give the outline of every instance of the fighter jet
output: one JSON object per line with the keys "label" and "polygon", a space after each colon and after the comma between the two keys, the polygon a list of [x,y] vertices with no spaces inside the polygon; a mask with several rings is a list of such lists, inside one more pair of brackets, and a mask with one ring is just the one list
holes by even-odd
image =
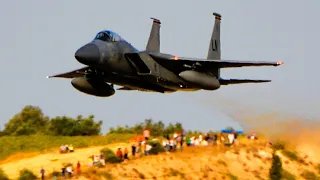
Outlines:
{"label": "fighter jet", "polygon": [[255,83],[270,82],[271,80],[230,79],[224,79],[220,77],[220,68],[232,68],[250,66],[278,66],[284,63],[281,61],[276,62],[256,61],[222,60],[221,55],[220,33],[221,15],[217,13],[213,13],[215,18],[211,37],[209,43],[207,58],[203,59],[180,57],[173,55],[160,52],[160,29],[161,23],[159,19],[151,18],[153,21],[148,41],[145,50],[141,51],[137,49],[115,32],[109,30],[105,30],[98,32],[93,40],[80,48],[75,53],[75,59],[82,64],[87,66],[70,72],[49,76],[48,78],[56,77],[65,78],[70,78],[72,86],[81,92],[91,95],[101,97],[107,97],[115,94],[114,84],[121,87],[116,90],[121,90],[128,91],[132,90],[165,93],[170,93],[180,91],[191,91],[208,90],[213,91],[218,89],[223,85],[247,83]]}

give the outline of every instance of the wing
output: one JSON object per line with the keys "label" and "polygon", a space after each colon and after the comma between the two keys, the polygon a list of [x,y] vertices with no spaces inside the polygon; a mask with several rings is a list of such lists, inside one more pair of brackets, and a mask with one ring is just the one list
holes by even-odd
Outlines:
{"label": "wing", "polygon": [[54,75],[50,76],[47,76],[47,78],[59,77],[60,78],[69,78],[82,77],[84,76],[86,71],[89,70],[89,67],[84,67],[82,68],[68,72]]}
{"label": "wing", "polygon": [[188,67],[186,66],[195,67],[201,67],[206,69],[221,68],[230,68],[250,66],[278,66],[284,63],[281,61],[276,62],[260,61],[250,61],[230,60],[212,60],[202,59],[192,58],[180,57],[164,54],[159,54],[153,53],[155,54],[148,54],[151,56],[160,64],[164,65],[165,67],[172,66],[176,67],[179,66],[183,66]]}
{"label": "wing", "polygon": [[219,79],[220,84],[223,85],[236,84],[251,83],[260,83],[271,82],[271,80],[259,80],[243,79]]}
{"label": "wing", "polygon": [[136,90],[128,87],[123,86],[123,87],[118,88],[117,90],[123,90],[127,91]]}
{"label": "wing", "polygon": [[262,61],[249,61],[231,60],[212,60],[200,59],[184,58],[171,58],[171,60],[175,60],[176,59],[179,61],[181,61],[181,59],[184,63],[189,62],[198,62],[205,65],[214,65],[215,67],[224,68],[229,68],[249,66],[278,66],[284,63],[281,61],[274,62]]}

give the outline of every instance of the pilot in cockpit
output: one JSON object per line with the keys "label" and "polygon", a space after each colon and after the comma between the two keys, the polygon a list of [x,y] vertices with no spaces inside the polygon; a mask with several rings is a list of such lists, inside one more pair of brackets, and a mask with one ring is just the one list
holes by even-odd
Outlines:
{"label": "pilot in cockpit", "polygon": [[95,39],[97,39],[107,42],[116,42],[121,41],[121,37],[115,33],[111,31],[101,31],[103,32],[99,32],[96,36]]}

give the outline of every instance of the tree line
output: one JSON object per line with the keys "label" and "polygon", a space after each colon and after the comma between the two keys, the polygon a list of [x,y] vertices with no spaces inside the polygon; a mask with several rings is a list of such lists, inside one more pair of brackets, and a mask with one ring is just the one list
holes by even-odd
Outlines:
{"label": "tree line", "polygon": [[[0,135],[14,135],[12,136],[31,135],[38,134],[42,135],[65,136],[88,136],[101,135],[101,129],[103,122],[95,120],[94,115],[90,115],[86,117],[79,115],[75,118],[70,117],[66,116],[58,116],[50,118],[43,113],[40,107],[37,106],[27,105],[20,112],[16,114],[5,124],[4,129],[0,131]],[[144,129],[147,128],[152,134],[152,136],[162,136],[176,132],[181,132],[183,128],[182,124],[178,123],[165,125],[162,121],[154,121],[151,119],[145,119],[144,122],[138,123],[132,126],[119,126],[115,128],[110,128],[107,134],[124,133],[141,135]],[[194,133],[201,133],[195,131]]]}
{"label": "tree line", "polygon": [[172,134],[175,132],[182,132],[183,128],[183,126],[182,124],[178,122],[174,124],[170,123],[167,125],[166,125],[161,121],[154,121],[151,119],[145,119],[144,122],[138,123],[132,126],[131,127],[127,125],[123,127],[124,126],[119,126],[116,128],[110,128],[108,134],[121,133],[126,133],[139,134],[141,135],[144,129],[148,129],[151,133],[152,136],[158,136],[156,137],[163,136],[164,136],[168,134]]}
{"label": "tree line", "polygon": [[17,136],[24,135],[30,135],[39,134],[43,135],[64,136],[84,136],[99,135],[101,132],[102,121],[95,121],[93,114],[87,117],[83,117],[80,115],[75,118],[64,116],[57,116],[52,118],[46,117],[39,106],[26,105],[20,112],[16,114],[6,123],[1,135],[13,135]]}

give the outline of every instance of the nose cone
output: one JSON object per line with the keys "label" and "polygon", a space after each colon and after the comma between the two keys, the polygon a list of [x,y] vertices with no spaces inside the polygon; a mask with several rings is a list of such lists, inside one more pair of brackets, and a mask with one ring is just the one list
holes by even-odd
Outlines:
{"label": "nose cone", "polygon": [[94,44],[90,43],[85,45],[76,51],[75,56],[75,57],[79,62],[83,64],[88,65],[99,63],[100,59],[100,52],[98,46]]}

